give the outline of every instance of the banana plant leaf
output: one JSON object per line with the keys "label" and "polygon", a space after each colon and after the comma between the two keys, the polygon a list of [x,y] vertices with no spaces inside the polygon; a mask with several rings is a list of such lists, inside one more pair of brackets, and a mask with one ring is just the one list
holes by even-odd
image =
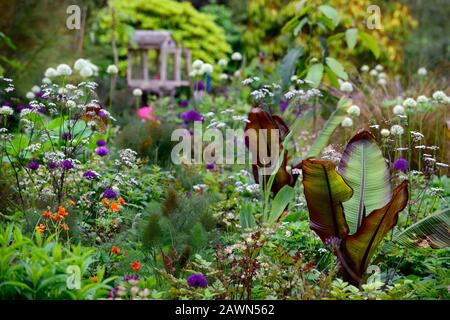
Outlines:
{"label": "banana plant leaf", "polygon": [[388,167],[380,149],[377,144],[373,135],[367,131],[362,131],[354,136],[347,145],[340,162],[338,172],[353,190],[353,197],[348,201],[344,203],[345,217],[350,229],[351,234],[355,233],[362,223],[366,213],[385,206],[391,200],[391,190],[390,175]]}
{"label": "banana plant leaf", "polygon": [[344,214],[344,209],[342,203],[350,199],[353,193],[352,189],[336,171],[334,162],[310,159],[304,160],[302,165],[303,171],[303,180],[304,192],[308,207],[310,219],[310,228],[321,238],[323,242],[330,238],[335,237],[342,239],[348,235],[349,229]]}
{"label": "banana plant leaf", "polygon": [[450,208],[447,208],[436,213],[417,222],[394,237],[393,241],[406,247],[433,248],[444,248],[450,246]]}
{"label": "banana plant leaf", "polygon": [[294,188],[288,185],[286,185],[282,187],[282,188],[276,195],[274,199],[272,204],[272,208],[270,214],[268,218],[268,223],[271,225],[275,223],[279,219],[283,212],[294,197],[295,193]]}
{"label": "banana plant leaf", "polygon": [[[398,218],[398,214],[406,207],[408,200],[408,184],[404,180],[394,191],[391,201],[383,207],[372,212],[364,219],[362,224],[355,234],[347,236],[343,242],[341,261],[344,268],[343,273],[345,281],[359,285],[362,277],[369,263],[377,248],[387,233],[396,225]],[[351,274],[355,274],[359,279],[355,279]]]}

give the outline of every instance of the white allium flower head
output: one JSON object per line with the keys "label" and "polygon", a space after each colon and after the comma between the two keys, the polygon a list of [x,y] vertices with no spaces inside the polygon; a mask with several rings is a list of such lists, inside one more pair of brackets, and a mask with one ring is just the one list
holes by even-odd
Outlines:
{"label": "white allium flower head", "polygon": [[408,98],[403,102],[403,106],[407,108],[415,108],[417,104],[417,103],[414,99],[410,98]]}
{"label": "white allium flower head", "polygon": [[377,76],[378,75],[378,71],[374,69],[372,69],[369,74],[372,76]]}
{"label": "white allium flower head", "polygon": [[234,61],[238,61],[242,60],[242,54],[238,52],[234,52],[231,56],[231,59]]}
{"label": "white allium flower head", "polygon": [[56,71],[58,75],[63,76],[70,76],[72,74],[72,70],[69,65],[65,64],[61,64],[57,67]]}
{"label": "white allium flower head", "polygon": [[343,121],[341,122],[341,126],[345,128],[352,127],[353,125],[353,120],[349,117],[345,117]]}
{"label": "white allium flower head", "polygon": [[57,73],[56,69],[52,68],[48,68],[45,72],[45,74],[44,72],[45,77],[50,78],[54,77],[58,75],[58,71]]}
{"label": "white allium flower head", "polygon": [[84,67],[88,65],[87,60],[83,59],[84,58],[80,58],[76,60],[74,64],[74,69],[78,71],[82,71],[80,70],[84,68]]}
{"label": "white allium flower head", "polygon": [[422,103],[426,103],[428,102],[428,98],[424,95],[422,95],[417,98],[417,102]]}
{"label": "white allium flower head", "polygon": [[35,94],[34,93],[30,91],[31,92],[27,92],[26,94],[26,98],[30,100],[34,99],[35,98]]}
{"label": "white allium flower head", "polygon": [[68,100],[66,103],[66,106],[71,109],[75,108],[76,106],[76,102],[72,100]]}
{"label": "white allium flower head", "polygon": [[383,79],[387,78],[387,77],[386,73],[382,72],[381,71],[378,75],[378,78],[383,78]]}
{"label": "white allium flower head", "polygon": [[140,88],[135,88],[133,91],[133,96],[138,97],[142,96],[143,92]]}
{"label": "white allium flower head", "polygon": [[191,71],[190,70],[189,77],[194,77],[198,75],[196,74],[198,74],[196,70],[195,69]]}
{"label": "white allium flower head", "polygon": [[340,91],[348,93],[351,93],[353,91],[353,87],[351,83],[346,81],[345,81],[341,83],[340,87]]}
{"label": "white allium flower head", "polygon": [[94,70],[90,67],[87,65],[83,67],[80,71],[80,73],[79,71],[81,77],[86,78],[90,77],[94,75]]}
{"label": "white allium flower head", "polygon": [[419,76],[426,76],[427,74],[427,69],[423,67],[419,68],[417,72]]}
{"label": "white allium flower head", "polygon": [[369,66],[365,65],[364,64],[361,68],[361,72],[368,72],[369,70]]}
{"label": "white allium flower head", "polygon": [[212,74],[214,69],[212,65],[208,63],[204,63],[206,64],[203,64],[201,69],[202,73],[211,74]]}
{"label": "white allium flower head", "polygon": [[3,106],[1,107],[0,108],[0,115],[6,115],[8,116],[13,114],[13,109],[11,107],[7,106]]}
{"label": "white allium flower head", "polygon": [[113,65],[109,65],[106,70],[107,73],[110,74],[116,74],[118,73],[118,69],[116,65],[112,64]]}
{"label": "white allium flower head", "polygon": [[348,114],[352,116],[358,117],[360,114],[360,110],[359,106],[355,105],[351,105],[347,111],[347,115]]}
{"label": "white allium flower head", "polygon": [[39,86],[35,85],[31,88],[31,90],[33,93],[37,93],[41,91],[41,88]]}
{"label": "white allium flower head", "polygon": [[433,98],[434,99],[439,102],[444,102],[447,96],[446,95],[444,92],[439,90],[439,91],[434,92],[432,96]]}
{"label": "white allium flower head", "polygon": [[52,82],[50,78],[46,77],[45,76],[42,80],[42,83],[47,84],[51,84]]}
{"label": "white allium flower head", "polygon": [[222,67],[226,67],[228,64],[228,60],[227,60],[223,58],[218,61],[218,66]]}
{"label": "white allium flower head", "polygon": [[396,105],[393,109],[393,113],[396,115],[405,115],[405,111],[404,107],[400,105]]}
{"label": "white allium flower head", "polygon": [[379,85],[384,86],[385,86],[387,82],[386,82],[385,78],[379,78],[377,82]]}
{"label": "white allium flower head", "polygon": [[220,80],[227,80],[228,79],[228,75],[224,73],[222,73],[219,77]]}
{"label": "white allium flower head", "polygon": [[197,70],[197,71],[202,69],[203,64],[204,64],[202,60],[198,59],[196,60],[192,63],[192,69]]}
{"label": "white allium flower head", "polygon": [[395,136],[400,135],[402,135],[404,132],[404,128],[399,125],[393,125],[390,130],[391,134]]}
{"label": "white allium flower head", "polygon": [[390,135],[390,131],[387,129],[382,129],[381,132],[380,132],[383,137],[388,137]]}
{"label": "white allium flower head", "polygon": [[375,68],[376,70],[380,72],[384,70],[384,67],[382,65],[378,64]]}

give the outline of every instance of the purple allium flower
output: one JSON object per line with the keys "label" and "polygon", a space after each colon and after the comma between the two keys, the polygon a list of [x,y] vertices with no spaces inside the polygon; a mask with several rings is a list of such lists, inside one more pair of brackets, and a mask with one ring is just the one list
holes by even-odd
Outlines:
{"label": "purple allium flower", "polygon": [[187,198],[191,198],[192,197],[192,193],[188,191],[189,192],[185,192],[187,193],[185,194]]}
{"label": "purple allium flower", "polygon": [[117,292],[118,292],[118,288],[113,288],[108,294],[108,298],[114,298]]}
{"label": "purple allium flower", "polygon": [[99,118],[103,119],[108,118],[108,115],[103,109],[99,111],[98,116]]}
{"label": "purple allium flower", "polygon": [[48,169],[52,170],[56,168],[57,168],[58,164],[55,162],[52,161],[48,163],[47,166]]}
{"label": "purple allium flower", "polygon": [[48,95],[43,91],[40,91],[36,93],[35,96],[36,98],[40,98],[45,100],[48,99]]}
{"label": "purple allium flower", "polygon": [[17,108],[18,112],[20,112],[25,109],[32,109],[32,107],[28,105],[18,105]]}
{"label": "purple allium flower", "polygon": [[201,80],[197,81],[197,82],[195,86],[195,89],[198,91],[203,91],[205,90],[205,86],[203,81]]}
{"label": "purple allium flower", "polygon": [[108,189],[103,192],[103,197],[106,198],[111,199],[116,197],[117,196],[116,192],[111,189]]}
{"label": "purple allium flower", "polygon": [[103,156],[107,156],[109,154],[109,150],[105,147],[103,146],[101,146],[95,149],[96,154],[103,157]]}
{"label": "purple allium flower", "polygon": [[184,112],[181,113],[180,116],[185,122],[189,122],[202,121],[203,119],[200,113],[194,109],[191,109],[191,110]]}
{"label": "purple allium flower", "polygon": [[97,146],[101,147],[102,146],[106,146],[106,141],[102,139],[98,139],[96,142]]}
{"label": "purple allium flower", "polygon": [[289,103],[286,101],[282,100],[281,102],[280,100],[280,111],[283,112],[287,109]]}
{"label": "purple allium flower", "polygon": [[183,108],[184,108],[188,107],[189,103],[189,101],[187,100],[182,100],[179,102],[179,106]]}
{"label": "purple allium flower", "polygon": [[214,168],[214,164],[213,163],[210,163],[206,164],[206,169],[209,170],[213,170]]}
{"label": "purple allium flower", "polygon": [[93,180],[97,178],[98,177],[97,173],[91,170],[88,170],[83,173],[83,177],[87,179],[88,180]]}
{"label": "purple allium flower", "polygon": [[128,282],[128,281],[132,280],[137,281],[139,280],[139,276],[137,275],[131,274],[133,275],[124,275],[124,281]]}
{"label": "purple allium flower", "polygon": [[61,139],[64,140],[69,140],[73,137],[72,136],[70,132],[63,132],[61,136]]}
{"label": "purple allium flower", "polygon": [[74,168],[74,166],[71,160],[69,159],[65,159],[67,160],[63,160],[60,165],[61,165],[61,167],[65,170],[69,170]]}
{"label": "purple allium flower", "polygon": [[43,107],[39,107],[37,111],[42,114],[45,114],[46,110],[45,107],[41,106]]}
{"label": "purple allium flower", "polygon": [[403,158],[399,158],[394,161],[394,170],[406,172],[408,169],[409,165],[407,160]]}
{"label": "purple allium flower", "polygon": [[34,171],[38,169],[40,165],[39,164],[37,161],[33,160],[31,161],[27,164],[27,168]]}
{"label": "purple allium flower", "polygon": [[206,287],[208,285],[208,281],[207,280],[203,275],[199,274],[191,274],[187,279],[187,284],[192,287],[199,288],[199,287],[202,288]]}

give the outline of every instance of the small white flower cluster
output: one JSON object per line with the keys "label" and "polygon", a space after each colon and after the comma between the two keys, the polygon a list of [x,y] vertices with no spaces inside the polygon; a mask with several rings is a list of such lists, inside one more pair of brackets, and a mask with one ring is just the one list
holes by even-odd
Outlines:
{"label": "small white flower cluster", "polygon": [[351,93],[353,91],[353,87],[351,83],[349,82],[340,80],[339,83],[340,81],[340,91],[344,92],[345,93]]}
{"label": "small white flower cluster", "polygon": [[58,163],[63,160],[64,160],[65,156],[66,155],[62,152],[58,151],[54,152],[46,152],[44,155],[44,161],[47,163],[51,162]]}
{"label": "small white flower cluster", "polygon": [[250,122],[247,118],[246,116],[233,115],[232,118],[235,121],[241,122],[250,123]]}
{"label": "small white flower cluster", "polygon": [[24,151],[33,153],[41,149],[41,144],[39,143],[34,143],[36,144],[31,144],[25,148],[24,147]]}
{"label": "small white flower cluster", "polygon": [[11,135],[13,134],[9,134],[7,128],[0,128],[0,141],[11,141],[13,136]]}
{"label": "small white flower cluster", "polygon": [[260,80],[260,78],[256,76],[255,77],[251,77],[243,80],[242,83],[242,85],[246,86],[254,82],[256,82]]}
{"label": "small white flower cluster", "polygon": [[246,184],[241,181],[236,181],[235,186],[236,189],[235,190],[240,193],[248,193],[252,195],[256,195],[259,194],[260,190],[260,188],[259,184],[254,183],[250,184]]}
{"label": "small white flower cluster", "polygon": [[189,75],[191,77],[200,76],[206,74],[212,74],[214,70],[213,66],[212,65],[208,63],[204,63],[202,60],[198,59],[192,63],[192,69]]}
{"label": "small white flower cluster", "polygon": [[14,111],[13,110],[11,107],[7,106],[4,106],[0,107],[0,115],[7,116],[8,116],[12,115]]}
{"label": "small white flower cluster", "polygon": [[353,122],[352,118],[348,117],[346,117],[342,120],[341,125],[342,127],[347,128],[351,128],[353,126]]}
{"label": "small white flower cluster", "polygon": [[390,133],[394,136],[398,136],[403,135],[404,131],[403,127],[399,125],[393,125],[390,130]]}
{"label": "small white flower cluster", "polygon": [[130,149],[123,149],[119,151],[119,159],[115,160],[115,165],[119,166],[123,165],[129,168],[130,168],[134,167],[137,163],[137,152],[134,151]]}
{"label": "small white flower cluster", "polygon": [[106,70],[107,73],[111,75],[117,74],[119,71],[116,65],[112,64],[114,65],[109,65]]}
{"label": "small white flower cluster", "polygon": [[203,191],[207,189],[207,185],[205,184],[196,184],[198,185],[194,185],[193,188],[194,191]]}
{"label": "small white flower cluster", "polygon": [[256,100],[261,100],[268,96],[273,97],[274,95],[271,91],[265,88],[261,88],[263,89],[258,89],[251,92],[250,95]]}
{"label": "small white flower cluster", "polygon": [[14,91],[14,86],[12,82],[13,80],[9,78],[6,78],[2,76],[0,76],[0,80],[2,80],[6,82],[7,84],[5,89],[3,90],[7,93]]}
{"label": "small white flower cluster", "polygon": [[442,104],[446,104],[446,105],[450,104],[450,99],[444,92],[439,90],[439,91],[434,92],[432,96],[435,101]]}
{"label": "small white flower cluster", "polygon": [[208,129],[215,128],[217,129],[224,128],[227,126],[225,122],[219,121],[218,121],[215,119],[213,119],[207,127]]}
{"label": "small white flower cluster", "polygon": [[427,69],[424,67],[422,67],[417,70],[417,74],[420,76],[424,76],[423,77],[427,75]]}
{"label": "small white flower cluster", "polygon": [[417,102],[412,98],[408,98],[403,102],[403,106],[408,109],[412,109],[416,107],[417,106]]}
{"label": "small white flower cluster", "polygon": [[422,133],[414,131],[409,132],[411,133],[411,137],[412,137],[414,142],[417,142],[424,138],[424,135]]}
{"label": "small white flower cluster", "polygon": [[359,106],[355,105],[351,105],[347,111],[347,114],[354,117],[359,117],[360,113],[360,109]]}
{"label": "small white flower cluster", "polygon": [[405,111],[404,107],[401,105],[396,105],[395,107],[394,105],[393,111],[394,115],[401,116],[405,115],[406,114]]}
{"label": "small white flower cluster", "polygon": [[141,97],[143,93],[143,91],[139,88],[135,88],[132,93],[133,96],[136,97]]}
{"label": "small white flower cluster", "polygon": [[242,58],[242,54],[238,52],[234,52],[231,56],[231,60],[236,61],[241,61],[243,57]]}
{"label": "small white flower cluster", "polygon": [[97,76],[98,74],[99,68],[89,60],[80,58],[81,59],[76,60],[74,64],[74,69],[78,71],[81,77],[86,78],[93,76]]}

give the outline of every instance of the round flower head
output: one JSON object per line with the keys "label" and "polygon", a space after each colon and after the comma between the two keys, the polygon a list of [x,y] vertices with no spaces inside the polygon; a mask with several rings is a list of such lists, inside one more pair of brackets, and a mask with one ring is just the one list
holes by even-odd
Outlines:
{"label": "round flower head", "polygon": [[60,64],[56,69],[57,74],[61,76],[70,76],[72,73],[72,69],[66,64]]}
{"label": "round flower head", "polygon": [[87,60],[80,58],[76,60],[74,64],[74,69],[78,71],[81,71],[82,68],[88,66]]}
{"label": "round flower head", "polygon": [[138,261],[134,261],[131,265],[131,266],[134,271],[138,271],[139,270],[141,266],[139,262]]}
{"label": "round flower head", "polygon": [[30,91],[31,92],[27,92],[26,94],[26,98],[30,100],[34,99],[35,98],[35,94],[34,93]]}
{"label": "round flower head", "polygon": [[14,111],[11,107],[7,106],[2,106],[0,109],[0,115],[8,116],[12,115]]}
{"label": "round flower head", "polygon": [[205,86],[203,82],[204,81],[199,80],[199,82],[198,80],[195,86],[195,89],[198,91],[203,91],[205,90]]}
{"label": "round flower head", "polygon": [[191,110],[184,112],[181,113],[180,116],[185,122],[189,122],[202,121],[202,117],[200,113],[194,109],[191,109]]}
{"label": "round flower head", "polygon": [[71,139],[72,137],[72,135],[68,132],[63,132],[61,136],[62,141],[63,140],[67,140],[66,141]]}
{"label": "round flower head", "polygon": [[202,65],[201,72],[204,73],[209,74],[213,73],[214,68],[213,67],[211,64],[206,63]]}
{"label": "round flower head", "polygon": [[439,90],[439,91],[434,92],[432,96],[434,100],[438,101],[440,103],[445,102],[446,98],[447,98],[446,94],[442,91]]}
{"label": "round flower head", "polygon": [[193,70],[191,70],[189,74],[189,77],[195,77],[199,74],[198,73],[195,69]]}
{"label": "round flower head", "polygon": [[189,101],[187,100],[182,100],[179,102],[179,106],[182,108],[185,108],[189,106]]}
{"label": "round flower head", "polygon": [[197,71],[201,70],[203,65],[204,64],[202,60],[198,59],[196,60],[192,63],[192,69],[196,70]]}
{"label": "round flower head", "polygon": [[352,116],[358,117],[360,114],[360,109],[357,105],[353,105],[347,110],[347,114],[351,115]]}
{"label": "round flower head", "polygon": [[393,125],[390,130],[391,134],[395,136],[400,135],[402,135],[404,133],[404,129],[399,125]]}
{"label": "round flower head", "polygon": [[31,161],[27,164],[27,168],[34,171],[38,169],[40,165],[39,164],[37,161],[31,160],[33,161]]}
{"label": "round flower head", "polygon": [[42,79],[42,83],[44,84],[48,84],[47,85],[52,83],[51,79],[47,77],[45,77]]}
{"label": "round flower head", "polygon": [[46,78],[52,78],[57,76],[58,74],[56,70],[57,69],[52,68],[48,68],[45,72],[44,74]]}
{"label": "round flower head", "polygon": [[349,117],[345,117],[341,124],[342,127],[347,128],[352,127],[353,125],[353,120]]}
{"label": "round flower head", "polygon": [[361,72],[368,72],[369,70],[369,66],[365,65],[364,64],[361,68]]}
{"label": "round flower head", "polygon": [[353,91],[353,87],[351,83],[345,81],[341,83],[340,87],[340,91],[348,93],[351,93]]}
{"label": "round flower head", "polygon": [[375,77],[376,76],[378,75],[378,71],[374,69],[372,69],[369,73],[370,75]]}
{"label": "round flower head", "polygon": [[66,106],[70,109],[72,109],[76,107],[76,102],[72,100],[68,100],[66,103]]}
{"label": "round flower head", "polygon": [[187,279],[187,284],[192,287],[197,288],[203,288],[207,286],[208,285],[208,281],[207,280],[203,275],[199,274],[191,274]]}
{"label": "round flower head", "polygon": [[234,52],[231,56],[231,60],[235,61],[239,61],[242,60],[242,54],[238,52]]}
{"label": "round flower head", "polygon": [[423,103],[421,104],[426,103],[428,102],[428,98],[424,95],[422,95],[418,97],[417,100],[418,103]]}
{"label": "round flower head", "polygon": [[41,88],[39,86],[35,85],[31,88],[31,90],[33,93],[37,93],[41,91]]}
{"label": "round flower head", "polygon": [[116,74],[118,73],[118,69],[117,66],[113,65],[109,65],[107,68],[106,72],[109,74]]}
{"label": "round flower head", "polygon": [[101,147],[106,146],[106,141],[102,139],[98,139],[96,142],[97,146]]}
{"label": "round flower head", "polygon": [[409,165],[407,160],[403,158],[399,158],[394,161],[394,170],[406,172],[408,169]]}
{"label": "round flower head", "polygon": [[385,137],[389,137],[390,133],[391,132],[387,129],[382,129],[380,133],[381,135],[381,136]]}
{"label": "round flower head", "polygon": [[103,156],[107,156],[109,154],[109,150],[105,147],[104,146],[100,146],[95,149],[96,154],[103,157]]}
{"label": "round flower head", "polygon": [[222,67],[226,67],[228,63],[229,62],[225,59],[220,59],[218,62],[218,66]]}
{"label": "round flower head", "polygon": [[49,163],[48,161],[47,168],[51,170],[52,170],[57,168],[58,166],[59,165],[55,162],[51,161]]}
{"label": "round flower head", "polygon": [[135,88],[132,93],[133,95],[133,96],[137,97],[141,97],[143,93],[143,91],[141,89],[137,88]]}
{"label": "round flower head", "polygon": [[80,71],[80,73],[79,71],[81,77],[86,78],[90,77],[94,75],[94,70],[89,66],[84,66]]}
{"label": "round flower head", "polygon": [[222,73],[221,75],[220,73],[219,79],[222,80],[227,80],[228,79],[228,75],[224,73]]}
{"label": "round flower head", "polygon": [[214,168],[214,164],[213,163],[210,163],[206,164],[206,169],[209,170],[213,170]]}
{"label": "round flower head", "polygon": [[115,191],[111,189],[108,189],[103,192],[103,197],[106,198],[111,199],[116,198],[117,195]]}
{"label": "round flower head", "polygon": [[415,100],[411,98],[408,98],[403,102],[403,106],[407,108],[415,108],[417,104]]}
{"label": "round flower head", "polygon": [[61,162],[61,167],[65,170],[70,170],[74,168],[74,166],[71,160],[70,159],[66,159]]}
{"label": "round flower head", "polygon": [[377,82],[379,85],[384,86],[387,84],[386,79],[384,78],[379,78]]}
{"label": "round flower head", "polygon": [[423,67],[422,67],[418,69],[417,74],[420,76],[426,76],[427,74],[427,69]]}
{"label": "round flower head", "polygon": [[88,180],[94,180],[98,178],[98,174],[94,171],[92,170],[88,170],[83,173],[83,177]]}
{"label": "round flower head", "polygon": [[378,64],[375,68],[376,70],[380,72],[384,70],[384,67],[382,65]]}
{"label": "round flower head", "polygon": [[400,105],[396,105],[393,109],[393,113],[396,115],[404,115],[405,113],[405,109]]}

